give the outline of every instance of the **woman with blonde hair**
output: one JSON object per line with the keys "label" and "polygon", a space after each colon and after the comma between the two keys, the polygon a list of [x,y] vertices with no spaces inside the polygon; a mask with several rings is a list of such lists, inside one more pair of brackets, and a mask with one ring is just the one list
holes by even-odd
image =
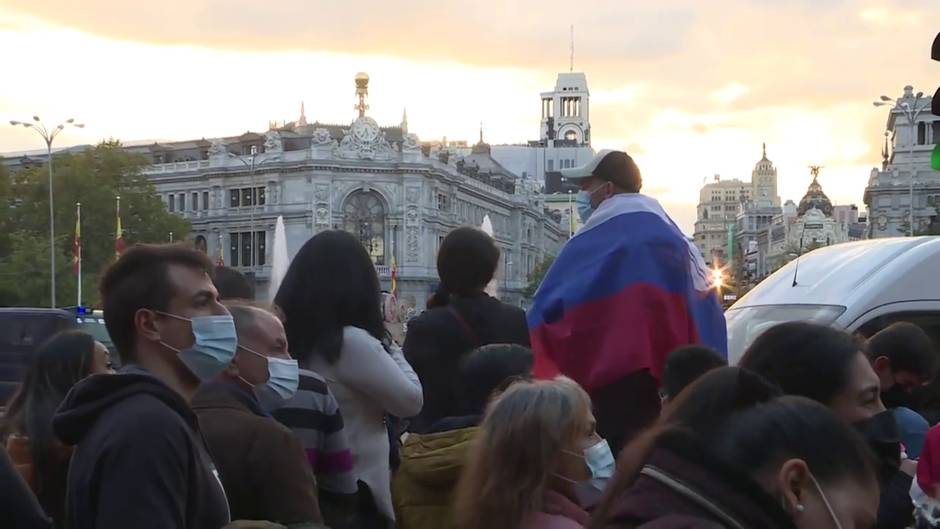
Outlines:
{"label": "woman with blonde hair", "polygon": [[589,519],[585,509],[597,499],[614,470],[614,459],[606,442],[597,435],[589,397],[581,387],[569,379],[560,378],[553,381],[517,382],[491,403],[468,461],[474,462],[465,469],[458,488],[456,508],[457,525],[461,529],[571,529],[582,527]]}

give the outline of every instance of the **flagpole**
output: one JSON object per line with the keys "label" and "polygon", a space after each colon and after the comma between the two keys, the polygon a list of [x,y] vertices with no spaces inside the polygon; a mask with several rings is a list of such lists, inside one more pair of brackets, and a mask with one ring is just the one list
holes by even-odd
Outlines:
{"label": "flagpole", "polygon": [[77,307],[82,307],[82,243],[80,235],[81,217],[81,206],[80,202],[76,202],[77,212],[77,237],[78,241],[77,250]]}

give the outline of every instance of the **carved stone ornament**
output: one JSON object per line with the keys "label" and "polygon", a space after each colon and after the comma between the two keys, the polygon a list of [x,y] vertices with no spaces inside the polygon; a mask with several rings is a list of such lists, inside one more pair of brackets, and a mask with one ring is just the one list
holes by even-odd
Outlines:
{"label": "carved stone ornament", "polygon": [[225,143],[222,138],[215,138],[210,140],[210,146],[207,153],[211,156],[223,156],[227,155],[228,151]]}
{"label": "carved stone ornament", "polygon": [[392,159],[394,151],[379,128],[377,123],[373,119],[363,115],[355,121],[350,129],[346,131],[344,137],[334,152],[336,156],[346,159],[387,160]]}
{"label": "carved stone ornament", "polygon": [[402,145],[402,151],[420,151],[420,146],[418,143],[418,138],[417,134],[410,133],[405,136]]}
{"label": "carved stone ornament", "polygon": [[323,206],[318,206],[316,209],[316,219],[317,224],[327,224],[328,220],[329,212],[327,207]]}
{"label": "carved stone ornament", "polygon": [[336,142],[332,138],[328,129],[322,128],[318,128],[314,130],[312,137],[312,141],[313,145],[318,146],[334,145]]}
{"label": "carved stone ornament", "polygon": [[315,188],[315,197],[318,202],[325,202],[329,200],[329,184],[317,184]]}
{"label": "carved stone ornament", "polygon": [[283,152],[283,143],[278,131],[271,130],[265,133],[265,140],[264,145],[266,153]]}

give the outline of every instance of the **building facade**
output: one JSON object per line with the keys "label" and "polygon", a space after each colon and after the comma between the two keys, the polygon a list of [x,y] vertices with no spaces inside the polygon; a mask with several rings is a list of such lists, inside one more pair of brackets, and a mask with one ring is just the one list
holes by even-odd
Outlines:
{"label": "building facade", "polygon": [[913,130],[903,111],[894,108],[889,112],[886,129],[883,156],[884,160],[881,169],[872,169],[864,197],[864,202],[868,209],[867,221],[869,237],[876,238],[908,235],[910,227],[911,201],[910,187],[913,180],[913,209],[915,233],[940,233],[940,218],[937,213],[940,206],[940,173],[930,168],[930,156],[935,144],[940,143],[940,117],[932,115],[929,110],[933,99],[929,96],[917,99],[912,86],[906,86],[900,103],[913,110],[924,109],[914,121]]}
{"label": "building facade", "polygon": [[380,127],[367,113],[368,76],[357,75],[358,115],[349,125],[309,123],[303,111],[298,119],[261,133],[250,132],[237,136],[126,147],[153,160],[145,172],[169,210],[192,221],[192,242],[215,260],[244,272],[256,281],[258,299],[269,299],[275,225],[279,217],[283,217],[288,255],[292,258],[307,240],[323,230],[340,229],[352,233],[364,244],[375,265],[384,288],[389,289],[394,269],[402,310],[421,310],[437,286],[436,255],[446,233],[462,225],[480,226],[488,215],[503,259],[496,276],[498,296],[510,302],[522,303],[522,292],[539,260],[556,253],[569,234],[555,212],[547,210],[537,185],[521,180],[490,157],[490,146],[481,140],[469,150],[460,145],[434,149],[420,144],[416,135],[409,132],[406,119],[393,127]]}
{"label": "building facade", "polygon": [[705,184],[701,189],[693,238],[706,260],[719,264],[727,264],[747,252],[760,227],[766,225],[765,218],[779,213],[780,199],[777,192],[778,180],[777,170],[767,156],[766,147],[764,143],[761,159],[755,165],[750,182],[735,179],[722,181],[717,174],[713,182]]}
{"label": "building facade", "polygon": [[524,179],[531,179],[544,185],[548,173],[585,164],[593,157],[595,151],[591,148],[590,95],[585,74],[579,72],[559,73],[554,90],[541,94],[541,115],[539,139],[518,145],[497,145],[492,147],[492,156],[507,169]]}

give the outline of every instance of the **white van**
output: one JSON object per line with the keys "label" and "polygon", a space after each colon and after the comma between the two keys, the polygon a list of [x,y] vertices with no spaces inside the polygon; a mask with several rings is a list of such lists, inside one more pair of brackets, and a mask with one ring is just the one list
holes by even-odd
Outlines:
{"label": "white van", "polygon": [[726,311],[730,364],[736,364],[752,341],[768,328],[782,322],[800,320],[836,326],[867,337],[896,321],[909,321],[922,327],[936,343],[940,343],[940,237],[878,239],[840,244],[812,251],[791,262],[764,280]]}

